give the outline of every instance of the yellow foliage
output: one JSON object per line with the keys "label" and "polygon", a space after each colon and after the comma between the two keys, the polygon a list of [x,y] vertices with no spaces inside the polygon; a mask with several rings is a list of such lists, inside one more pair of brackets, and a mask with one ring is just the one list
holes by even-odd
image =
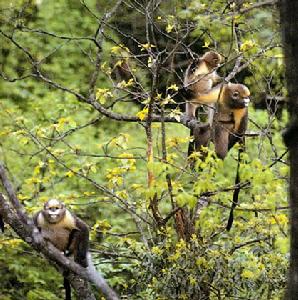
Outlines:
{"label": "yellow foliage", "polygon": [[162,105],[165,105],[169,103],[176,103],[170,95],[167,95],[166,98],[164,98],[161,102]]}
{"label": "yellow foliage", "polygon": [[84,194],[82,195],[86,196],[90,196],[95,194],[95,192],[91,192],[87,191],[82,193]]}
{"label": "yellow foliage", "polygon": [[66,176],[70,178],[74,176],[74,173],[71,171],[69,171],[65,173],[65,177]]}
{"label": "yellow foliage", "polygon": [[166,29],[167,33],[173,32],[172,31],[174,27],[174,25],[172,24],[167,24]]}
{"label": "yellow foliage", "polygon": [[117,87],[122,88],[127,88],[133,86],[134,82],[134,79],[132,78],[127,81],[128,82],[124,81],[124,80],[117,84]]}
{"label": "yellow foliage", "polygon": [[117,196],[124,199],[128,199],[128,194],[126,190],[120,190],[122,191],[117,191],[116,194]]}
{"label": "yellow foliage", "polygon": [[206,41],[205,39],[204,45],[201,47],[206,48],[208,48],[210,45],[210,41]]}
{"label": "yellow foliage", "polygon": [[22,242],[23,244],[23,240],[19,239],[15,239],[17,238],[13,239],[7,239],[5,240],[1,239],[0,242],[0,249],[4,248],[5,247],[14,248],[18,247]]}
{"label": "yellow foliage", "polygon": [[22,194],[19,194],[17,195],[18,199],[22,201],[22,200],[26,200],[30,198],[31,197],[26,196]]}
{"label": "yellow foliage", "polygon": [[156,46],[150,43],[144,43],[146,44],[142,44],[138,47],[141,47],[141,51],[143,51],[156,47]]}
{"label": "yellow foliage", "polygon": [[186,245],[185,241],[181,239],[176,245],[176,249],[182,250],[186,249]]}
{"label": "yellow foliage", "polygon": [[196,265],[198,266],[207,267],[208,265],[208,263],[204,257],[200,257],[196,259]]}
{"label": "yellow foliage", "polygon": [[255,276],[253,272],[249,270],[244,270],[241,275],[243,278],[249,279],[253,279]]}
{"label": "yellow foliage", "polygon": [[151,252],[154,254],[159,256],[163,254],[163,250],[158,247],[159,246],[155,246],[151,248]]}
{"label": "yellow foliage", "polygon": [[129,52],[129,49],[122,44],[119,44],[119,45],[111,47],[111,52],[115,54],[121,54],[123,50],[127,52]]}
{"label": "yellow foliage", "polygon": [[190,286],[191,285],[196,285],[197,281],[191,274],[189,277]]}
{"label": "yellow foliage", "polygon": [[98,88],[96,92],[96,100],[97,100],[102,104],[104,104],[105,103],[107,98],[112,98],[113,96],[113,94],[109,89],[105,88]]}
{"label": "yellow foliage", "polygon": [[170,85],[167,89],[169,90],[178,91],[179,89],[177,85],[175,84]]}
{"label": "yellow foliage", "polygon": [[254,41],[250,40],[245,40],[247,41],[244,41],[240,47],[240,50],[243,52],[248,50],[254,47],[255,45],[256,47],[256,43]]}
{"label": "yellow foliage", "polygon": [[145,108],[137,113],[136,116],[142,121],[146,119],[148,115],[148,107],[145,107]]}
{"label": "yellow foliage", "polygon": [[171,261],[176,261],[181,257],[181,253],[178,251],[176,251],[176,252],[168,257],[168,260]]}

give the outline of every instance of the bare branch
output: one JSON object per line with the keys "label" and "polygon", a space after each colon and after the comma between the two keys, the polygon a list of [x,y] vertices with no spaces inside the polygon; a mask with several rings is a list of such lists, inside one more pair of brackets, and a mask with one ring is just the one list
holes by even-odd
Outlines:
{"label": "bare branch", "polygon": [[273,6],[277,4],[278,4],[279,1],[277,0],[266,0],[268,1],[259,2],[250,6],[246,8],[241,9],[239,12],[240,14],[244,14],[249,12],[254,9],[260,8],[262,7]]}

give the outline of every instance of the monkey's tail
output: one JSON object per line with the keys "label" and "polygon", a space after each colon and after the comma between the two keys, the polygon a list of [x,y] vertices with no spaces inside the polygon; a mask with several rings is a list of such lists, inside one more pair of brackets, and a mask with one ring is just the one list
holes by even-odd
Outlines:
{"label": "monkey's tail", "polygon": [[190,138],[191,138],[193,139],[189,141],[188,150],[188,158],[195,150],[195,146],[194,135],[194,131],[191,127],[190,132]]}
{"label": "monkey's tail", "polygon": [[[87,271],[89,275],[92,282],[97,286],[103,287],[101,288],[108,291],[112,295],[111,299],[119,299],[115,292],[110,288],[105,280],[101,275],[96,269],[92,261],[91,254],[89,251],[87,254],[87,260],[88,264]],[[114,297],[116,298],[113,298]]]}
{"label": "monkey's tail", "polygon": [[[65,300],[71,300],[71,287],[70,282],[67,278],[66,276],[69,275],[69,271],[66,271],[63,273],[64,277],[64,283],[63,281],[65,292]],[[71,255],[69,249],[74,237],[75,230],[72,230],[70,233],[68,241],[68,243],[64,252],[65,256],[68,257]]]}
{"label": "monkey's tail", "polygon": [[89,252],[87,252],[87,262],[88,264],[87,271],[94,281],[96,281],[98,277],[98,274],[96,269],[94,265],[92,260],[91,253]]}
{"label": "monkey's tail", "polygon": [[69,281],[65,276],[64,278],[64,282],[65,296],[65,300],[71,300],[71,286]]}
{"label": "monkey's tail", "polygon": [[226,228],[229,232],[231,228],[233,223],[234,218],[234,214],[233,213],[238,203],[239,199],[240,188],[241,187],[237,186],[240,182],[240,176],[239,172],[241,160],[241,154],[243,151],[243,150],[241,147],[238,151],[238,161],[236,174],[235,183],[236,188],[234,189],[233,196],[232,204],[228,221]]}
{"label": "monkey's tail", "polygon": [[0,214],[0,229],[2,232],[3,234],[4,232],[4,222],[2,217]]}

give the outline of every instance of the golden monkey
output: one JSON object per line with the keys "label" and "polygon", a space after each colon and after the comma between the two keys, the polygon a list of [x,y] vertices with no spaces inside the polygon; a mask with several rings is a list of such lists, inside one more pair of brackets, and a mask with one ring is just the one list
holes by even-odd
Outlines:
{"label": "golden monkey", "polygon": [[[240,141],[247,128],[248,110],[250,91],[244,84],[238,84],[228,83],[226,84],[218,85],[210,90],[209,93],[198,95],[198,100],[207,103],[213,103],[217,101],[218,108],[214,118],[213,132],[212,139],[215,146],[215,152],[220,158],[224,159],[228,151],[236,142]],[[206,128],[198,126],[194,131],[195,149],[199,151],[202,146],[207,146],[211,135],[211,130],[210,126]]]}
{"label": "golden monkey", "polygon": [[[69,211],[61,201],[55,199],[51,199],[44,204],[44,208],[35,214],[33,218],[34,224],[39,230],[43,238],[51,242],[55,247],[64,252],[66,256],[74,255],[74,261],[86,268],[89,265],[88,261],[89,239],[89,231],[88,227],[84,222]],[[64,277],[65,296],[65,300],[71,300],[70,282]]]}
{"label": "golden monkey", "polygon": [[[188,100],[186,104],[186,113],[187,117],[191,118],[195,118],[195,114],[197,107],[201,104],[207,104],[198,98],[201,94],[205,94],[209,92],[213,85],[220,80],[220,76],[217,75],[216,70],[219,66],[222,60],[221,56],[216,52],[212,51],[208,51],[200,58],[196,61],[190,65],[186,71],[184,81],[184,88],[189,92],[186,100]],[[217,98],[213,102],[208,103],[212,103],[217,101]]]}
{"label": "golden monkey", "polygon": [[226,87],[223,91],[223,96],[219,99],[218,104],[218,111],[213,119],[215,120],[213,141],[215,145],[215,152],[220,158],[224,159],[228,151],[233,147],[235,143],[240,142],[247,128],[248,118],[248,105],[250,101],[249,97],[250,95],[250,91],[245,85],[228,83]]}

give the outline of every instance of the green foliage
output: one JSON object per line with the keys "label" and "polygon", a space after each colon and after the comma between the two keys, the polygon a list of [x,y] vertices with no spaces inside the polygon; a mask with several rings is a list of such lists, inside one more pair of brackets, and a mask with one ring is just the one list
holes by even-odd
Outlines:
{"label": "green foliage", "polygon": [[[208,294],[213,299],[243,298],[248,299],[281,299],[284,293],[289,247],[288,237],[287,194],[288,167],[285,156],[279,159],[285,150],[280,133],[287,121],[286,111],[277,119],[276,107],[259,110],[250,107],[249,131],[258,132],[256,136],[247,138],[240,168],[241,182],[248,182],[240,191],[239,204],[234,211],[234,223],[230,233],[225,230],[231,204],[237,165],[238,145],[233,148],[224,161],[217,159],[211,145],[204,160],[197,153],[194,169],[189,168],[186,156],[190,131],[180,124],[166,123],[165,150],[162,146],[163,127],[160,123],[152,123],[153,160],[148,162],[147,152],[148,146],[144,125],[152,101],[157,115],[163,106],[167,115],[180,119],[181,111],[174,96],[180,86],[181,69],[172,70],[173,65],[179,65],[184,44],[191,44],[191,49],[201,53],[210,48],[219,50],[226,58],[227,63],[220,71],[224,77],[233,67],[238,54],[242,54],[244,63],[257,56],[235,79],[247,84],[252,92],[252,101],[256,103],[262,99],[259,94],[284,97],[286,93],[284,89],[282,55],[276,30],[278,20],[272,8],[258,8],[240,16],[231,2],[224,7],[222,1],[176,1],[170,6],[165,0],[152,16],[158,34],[154,41],[146,41],[145,18],[138,8],[124,6],[106,27],[101,41],[99,66],[95,64],[97,49],[92,39],[106,11],[113,7],[116,1],[20,0],[11,4],[0,0],[1,29],[33,54],[45,76],[63,86],[84,96],[88,94],[90,80],[95,69],[99,72],[94,91],[95,102],[113,112],[138,117],[139,122],[119,122],[101,115],[88,104],[78,100],[73,94],[36,80],[30,60],[22,51],[5,36],[0,36],[2,48],[1,72],[11,80],[29,75],[22,80],[0,81],[0,159],[7,165],[19,198],[30,215],[39,209],[44,201],[52,197],[58,198],[90,225],[93,260],[106,279],[125,299],[201,299]],[[7,228],[6,233],[0,236],[0,262],[1,276],[0,299],[59,299],[63,297],[62,278],[57,279],[58,273]],[[194,216],[194,233],[188,243],[178,237],[173,202]],[[172,52],[177,54],[169,64],[162,65],[158,79],[158,91],[152,96],[152,72],[155,60]],[[170,216],[166,223],[159,227],[153,220],[151,204],[153,198],[157,199],[159,213],[164,220]],[[118,68],[127,66],[132,72],[124,78],[119,78]],[[171,42],[178,40],[191,28],[182,48]],[[235,37],[235,24],[239,24],[241,40],[238,46]],[[151,172],[155,178],[149,187],[147,175]],[[243,8],[248,8],[257,1],[245,2]],[[124,34],[112,29],[116,26],[122,29]]]}
{"label": "green foliage", "polygon": [[163,238],[163,242],[151,248],[151,250],[142,256],[142,260],[135,265],[138,277],[131,280],[131,286],[135,289],[130,299],[204,299],[208,294],[211,299],[249,298],[267,299],[268,295],[272,299],[282,298],[283,293],[281,289],[285,283],[285,279],[276,270],[286,272],[287,266],[287,257],[280,255],[273,255],[268,253],[272,246],[271,241],[260,238],[257,243],[252,246],[244,239],[240,240],[244,243],[240,245],[225,233],[219,233],[209,240],[193,236],[190,242],[186,243],[182,240],[174,242],[169,231]]}

